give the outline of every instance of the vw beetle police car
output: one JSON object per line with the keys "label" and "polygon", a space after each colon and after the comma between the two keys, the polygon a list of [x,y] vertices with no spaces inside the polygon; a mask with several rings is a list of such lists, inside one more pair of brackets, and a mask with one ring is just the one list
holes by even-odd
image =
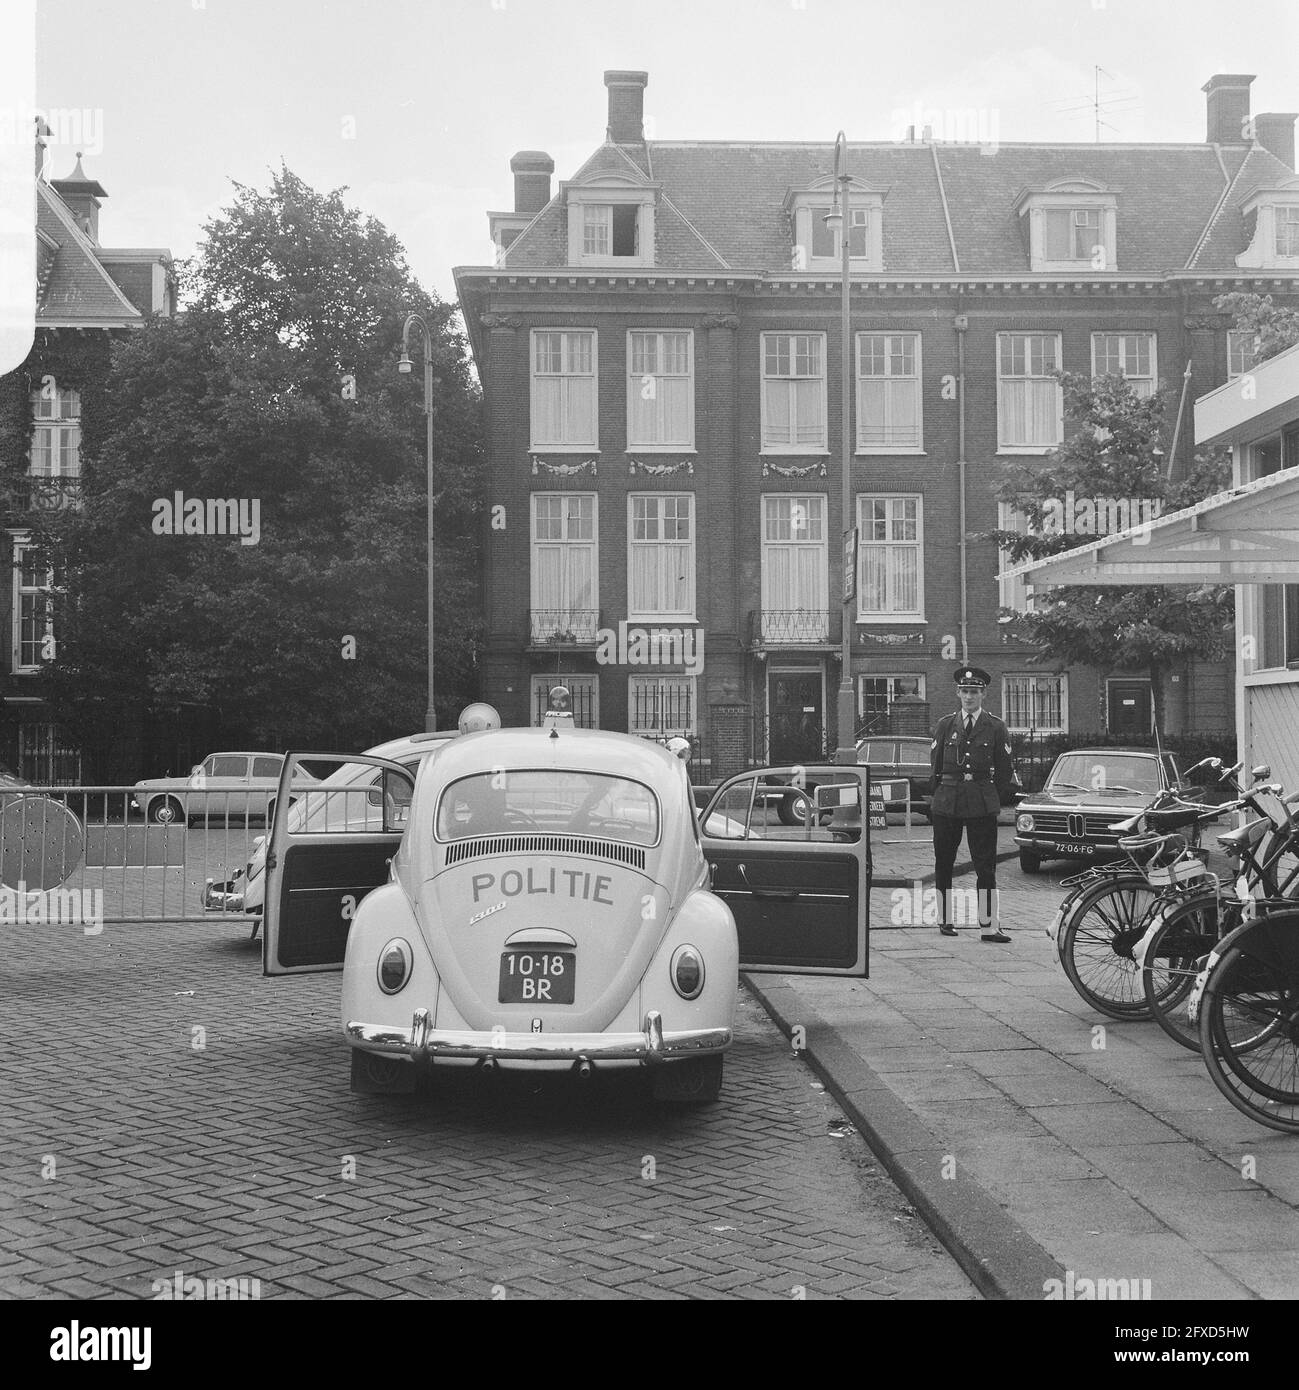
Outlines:
{"label": "vw beetle police car", "polygon": [[816,768],[816,800],[803,827],[784,827],[760,793],[767,768],[725,782],[697,820],[685,763],[672,749],[634,736],[575,728],[559,688],[542,728],[502,729],[490,706],[473,707],[467,731],[412,770],[376,755],[289,753],[285,759],[278,804],[298,803],[298,815],[276,815],[266,857],[264,972],[271,976],[342,968],[341,1026],[351,1051],[351,1088],[367,1093],[413,1090],[422,1068],[496,1068],[574,1073],[644,1069],[657,1100],[705,1101],[717,1098],[732,1034],[739,969],[864,975],[867,969],[869,841],[861,816],[869,772],[858,766]]}

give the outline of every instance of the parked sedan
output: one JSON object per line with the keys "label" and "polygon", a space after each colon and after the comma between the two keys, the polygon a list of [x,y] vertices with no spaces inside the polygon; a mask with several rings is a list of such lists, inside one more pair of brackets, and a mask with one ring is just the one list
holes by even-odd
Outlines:
{"label": "parked sedan", "polygon": [[1020,868],[1027,873],[1038,873],[1042,860],[1064,858],[1088,863],[1120,857],[1120,832],[1113,827],[1145,807],[1158,792],[1181,782],[1183,773],[1174,754],[1148,749],[1122,748],[1084,748],[1059,755],[1041,792],[1029,794],[1020,801],[1016,817],[1014,841],[1019,847]]}
{"label": "parked sedan", "polygon": [[[869,766],[874,784],[904,780],[908,783],[911,808],[925,817],[929,816],[930,738],[922,736],[872,736],[857,742],[857,763]],[[886,811],[906,811],[906,803],[899,798],[885,801]]]}
{"label": "parked sedan", "polygon": [[165,777],[138,781],[134,786],[130,806],[143,812],[148,821],[155,824],[187,824],[191,819],[265,817],[268,823],[273,815],[275,798],[284,756],[273,752],[215,752],[196,765],[186,777]]}

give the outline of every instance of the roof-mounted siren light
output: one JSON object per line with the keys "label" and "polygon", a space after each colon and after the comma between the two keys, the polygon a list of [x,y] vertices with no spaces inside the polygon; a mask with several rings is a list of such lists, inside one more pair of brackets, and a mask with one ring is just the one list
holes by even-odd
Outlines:
{"label": "roof-mounted siren light", "polygon": [[567,686],[557,685],[549,690],[547,707],[542,723],[542,727],[555,731],[561,728],[570,729],[574,727],[574,719],[571,707],[571,693]]}
{"label": "roof-mounted siren light", "polygon": [[666,746],[668,751],[681,760],[686,761],[690,759],[692,748],[690,740],[682,736],[674,736],[668,740]]}
{"label": "roof-mounted siren light", "polygon": [[459,716],[458,727],[460,733],[464,734],[501,729],[501,718],[496,709],[488,703],[476,702],[466,706]]}

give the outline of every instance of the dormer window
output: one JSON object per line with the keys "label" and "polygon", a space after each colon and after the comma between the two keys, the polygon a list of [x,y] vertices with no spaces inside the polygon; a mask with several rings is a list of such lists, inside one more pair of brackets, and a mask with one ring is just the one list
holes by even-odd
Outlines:
{"label": "dormer window", "polygon": [[637,185],[625,180],[603,179],[596,182],[561,187],[568,205],[569,227],[569,263],[573,265],[625,266],[654,264],[654,219],[657,185]]}
{"label": "dormer window", "polygon": [[[842,246],[839,229],[825,222],[834,205],[833,189],[826,180],[810,189],[791,191],[786,195],[785,208],[790,220],[793,239],[791,266],[792,270],[833,271],[842,267]],[[882,271],[882,206],[885,190],[872,188],[853,180],[848,201],[848,246],[851,270],[868,273]]]}
{"label": "dormer window", "polygon": [[1035,272],[1095,273],[1117,271],[1117,192],[1087,180],[1075,179],[1021,192],[1015,206],[1028,248],[1031,269]]}
{"label": "dormer window", "polygon": [[1278,188],[1256,190],[1241,207],[1250,243],[1246,250],[1235,258],[1238,268],[1299,269],[1299,179],[1295,179]]}

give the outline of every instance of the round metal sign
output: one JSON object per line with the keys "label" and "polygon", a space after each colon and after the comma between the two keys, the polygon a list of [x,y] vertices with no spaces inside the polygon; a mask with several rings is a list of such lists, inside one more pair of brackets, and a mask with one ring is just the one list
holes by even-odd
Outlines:
{"label": "round metal sign", "polygon": [[0,885],[14,891],[45,891],[59,886],[74,873],[82,861],[85,845],[84,830],[78,818],[62,803],[43,796],[21,796],[5,804],[0,813]]}

